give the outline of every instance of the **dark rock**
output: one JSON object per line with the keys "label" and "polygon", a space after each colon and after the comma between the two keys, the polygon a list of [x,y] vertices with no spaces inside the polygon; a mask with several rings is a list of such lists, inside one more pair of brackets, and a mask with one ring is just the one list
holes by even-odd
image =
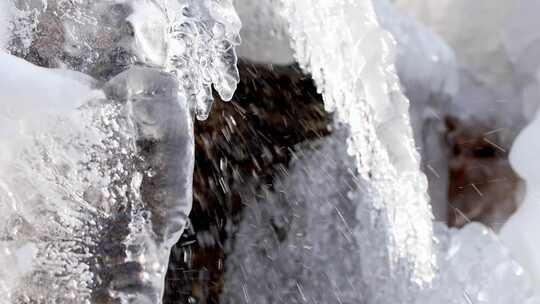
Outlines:
{"label": "dark rock", "polygon": [[330,117],[323,108],[322,97],[317,93],[312,80],[304,75],[298,67],[265,65],[239,62],[241,81],[232,102],[216,102],[208,120],[195,122],[196,146],[196,160],[194,176],[194,203],[191,215],[192,231],[187,231],[172,252],[167,279],[164,300],[164,304],[181,303],[217,303],[221,290],[226,256],[225,239],[234,238],[234,232],[244,206],[241,197],[242,191],[256,190],[260,185],[272,185],[273,179],[278,173],[285,174],[295,145],[328,135]]}

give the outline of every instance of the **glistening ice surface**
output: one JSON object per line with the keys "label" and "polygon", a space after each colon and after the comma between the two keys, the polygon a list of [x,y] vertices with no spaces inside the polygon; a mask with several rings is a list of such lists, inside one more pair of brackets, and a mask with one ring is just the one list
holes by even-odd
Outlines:
{"label": "glistening ice surface", "polygon": [[203,117],[210,108],[212,83],[225,100],[230,98],[238,80],[234,47],[238,42],[239,20],[228,1],[28,1],[2,2],[1,24],[9,26],[0,33],[0,41],[5,49],[0,51],[0,97],[2,101],[0,134],[4,148],[0,154],[0,214],[1,266],[0,277],[1,303],[160,303],[170,249],[182,233],[191,207],[193,162],[193,132],[191,108]]}
{"label": "glistening ice surface", "polygon": [[432,217],[426,193],[427,181],[420,169],[408,116],[408,102],[401,92],[393,64],[394,45],[391,36],[379,26],[371,1],[319,1],[315,4],[311,1],[287,1],[287,12],[297,57],[302,66],[310,72],[323,95],[327,109],[334,111],[338,122],[335,128],[345,128],[349,134],[347,140],[348,154],[354,157],[355,163],[352,170],[358,172],[358,189],[347,194],[355,197],[357,226],[352,228],[355,241],[362,245],[358,254],[362,257],[360,265],[366,287],[366,301],[370,303],[390,303],[399,298],[404,302],[412,300],[411,296],[416,289],[430,283],[433,277]]}
{"label": "glistening ice surface", "polygon": [[[191,208],[194,138],[192,116],[207,117],[212,101],[212,85],[225,101],[231,98],[238,80],[234,47],[239,43],[240,22],[230,1],[163,0],[71,1],[19,0],[0,3],[0,137],[2,144],[0,160],[0,303],[160,303],[170,249],[183,232]],[[492,232],[476,223],[457,231],[433,225],[427,194],[427,184],[414,143],[408,108],[397,74],[408,95],[427,104],[436,92],[440,101],[455,94],[454,54],[441,40],[407,18],[401,18],[384,0],[283,0],[283,6],[297,60],[306,73],[310,73],[333,116],[332,134],[324,140],[300,146],[288,173],[277,177],[272,189],[263,187],[262,195],[251,196],[228,260],[221,301],[228,303],[501,303],[537,303],[531,292],[530,270],[536,271],[534,251],[535,240],[526,232],[535,229],[534,191],[529,191],[523,207],[502,231],[511,252],[506,251]],[[477,77],[500,97],[498,87],[510,69],[491,68],[490,61],[500,57],[501,41],[488,40],[486,46],[496,45],[493,56],[481,57],[464,43],[456,56],[473,67],[460,72],[461,81]],[[530,45],[526,40],[506,45],[512,55],[510,63],[528,77],[523,98],[533,101],[536,94],[534,61],[528,61]],[[527,166],[537,151],[527,144],[538,127],[536,121],[523,134],[513,155],[513,164],[529,184],[536,184],[536,172]],[[504,5],[489,22],[496,25],[507,17]],[[512,17],[511,33],[521,30],[518,17]],[[424,140],[423,126],[414,126],[417,138]],[[519,1],[521,12],[528,1]],[[272,15],[270,22],[284,21]],[[479,24],[480,33],[490,29]]]}

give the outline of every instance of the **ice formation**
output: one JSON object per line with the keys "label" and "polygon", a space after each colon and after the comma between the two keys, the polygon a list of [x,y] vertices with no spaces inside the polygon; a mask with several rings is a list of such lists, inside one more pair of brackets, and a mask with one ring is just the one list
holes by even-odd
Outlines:
{"label": "ice formation", "polygon": [[[105,92],[96,92],[95,97],[87,97],[84,83],[78,83],[72,78],[56,79],[58,75],[15,58],[3,58],[2,63],[16,61],[10,66],[19,71],[26,71],[38,79],[32,96],[28,92],[23,100],[19,94],[10,94],[10,89],[2,92],[2,101],[7,104],[2,114],[2,141],[6,145],[1,154],[2,214],[2,244],[8,255],[31,266],[21,267],[22,276],[16,282],[8,271],[0,280],[9,284],[5,293],[7,303],[26,303],[30,301],[43,301],[47,303],[114,303],[115,299],[130,299],[139,303],[159,303],[170,248],[179,237],[185,224],[191,201],[191,171],[193,167],[193,137],[189,110],[186,100],[176,94],[178,84],[171,75],[152,70],[129,69],[105,84]],[[62,96],[42,94],[41,86],[48,86],[49,92],[56,92],[66,87],[80,90]],[[54,103],[70,97],[58,107]]]}
{"label": "ice formation", "polygon": [[[200,118],[208,111],[212,84],[225,100],[230,98],[238,80],[234,47],[238,42],[239,20],[229,1],[155,1],[145,0],[91,1],[29,1],[2,2],[13,8],[15,13],[1,20],[10,24],[10,32],[2,36],[9,51],[39,65],[58,69],[42,68],[3,52],[0,56],[0,66],[3,72],[0,78],[0,134],[4,148],[0,154],[0,254],[2,269],[0,273],[1,303],[160,303],[170,249],[182,234],[191,206],[193,161],[193,130],[190,104],[194,103]],[[196,100],[204,100],[206,104],[197,104]]]}
{"label": "ice formation", "polygon": [[361,250],[376,250],[374,244],[368,241],[361,243],[356,240],[354,229],[364,221],[355,216],[358,203],[348,192],[359,191],[353,158],[347,155],[346,132],[341,132],[318,142],[301,146],[288,174],[274,182],[273,189],[268,189],[255,196],[246,195],[248,207],[236,236],[236,248],[228,258],[224,290],[220,300],[224,303],[342,303],[347,304],[368,303],[365,292],[366,286],[363,276],[365,272]]}
{"label": "ice formation", "polygon": [[447,173],[448,162],[443,135],[445,129],[443,118],[451,107],[452,100],[456,97],[458,86],[457,64],[454,53],[442,39],[413,19],[406,15],[401,13],[388,0],[376,0],[374,4],[378,19],[382,27],[391,33],[396,40],[396,68],[403,91],[410,101],[410,108],[409,112],[415,141],[422,159],[422,168],[428,177],[430,198],[433,211],[436,220],[445,222],[447,217],[448,178]]}
{"label": "ice formation", "polygon": [[526,272],[512,257],[508,251],[500,242],[497,235],[479,223],[471,223],[461,229],[449,229],[445,226],[439,226],[435,228],[438,272],[431,287],[418,294],[415,304],[424,304],[440,303],[459,304],[482,303],[507,304],[517,303],[532,304],[539,303],[540,299],[536,297],[530,288],[530,280]]}
{"label": "ice formation", "polygon": [[540,198],[537,187],[539,178],[537,157],[540,147],[536,135],[540,130],[540,120],[537,113],[536,119],[520,133],[515,142],[510,155],[510,159],[512,166],[516,171],[526,182],[526,194],[522,204],[517,211],[502,228],[500,233],[503,243],[511,250],[512,254],[531,276],[533,280],[533,287],[537,294],[540,295],[540,250],[537,233],[532,232],[540,230],[538,219],[540,212],[540,208],[538,204]]}
{"label": "ice formation", "polygon": [[431,212],[426,194],[427,180],[421,172],[408,117],[408,102],[401,92],[393,65],[395,48],[393,38],[380,27],[371,1],[286,1],[288,18],[298,60],[303,68],[310,72],[324,98],[326,108],[335,112],[336,119],[350,134],[347,140],[348,153],[355,158],[355,168],[358,173],[358,190],[349,192],[356,200],[356,217],[360,224],[352,228],[357,242],[362,245],[359,250],[367,303],[390,303],[399,298],[404,302],[410,301],[415,290],[431,282],[434,274],[433,263]]}
{"label": "ice formation", "polygon": [[[520,128],[526,120],[534,120],[517,138],[510,156],[511,164],[520,176],[526,180],[527,187],[526,196],[522,205],[501,231],[502,242],[508,246],[512,254],[523,266],[533,280],[533,287],[537,294],[539,289],[539,269],[534,258],[537,254],[531,235],[525,231],[534,231],[534,221],[529,219],[535,214],[534,205],[534,175],[531,170],[534,166],[535,141],[531,135],[537,124],[534,116],[537,110],[540,88],[538,52],[540,39],[535,29],[538,25],[538,20],[534,13],[540,8],[538,1],[523,0],[515,1],[440,1],[435,4],[422,0],[397,0],[398,4],[442,35],[456,51],[460,67],[461,88],[455,102],[462,105],[458,113],[483,117],[494,117],[498,128],[508,128],[512,131]],[[482,16],[482,18],[471,18],[467,16]]]}
{"label": "ice formation", "polygon": [[230,1],[208,0],[204,1],[192,0],[184,0],[180,1],[166,0],[166,7],[171,19],[171,32],[172,36],[169,66],[181,81],[188,96],[195,101],[197,117],[204,120],[208,115],[213,101],[211,85],[213,85],[223,100],[231,100],[239,79],[238,71],[236,65],[237,60],[235,46],[240,44],[240,34],[241,23]]}
{"label": "ice formation", "polygon": [[[224,100],[230,99],[238,81],[234,46],[239,43],[240,22],[229,1],[205,0],[30,1],[0,2],[0,47],[50,70],[0,51],[0,74],[0,136],[3,146],[0,156],[0,303],[160,303],[170,247],[179,239],[191,208],[193,157],[192,106],[198,118],[206,118],[211,107],[212,84]],[[306,149],[292,165],[290,174],[277,181],[274,189],[248,209],[236,240],[239,245],[227,263],[229,267],[223,300],[232,303],[318,302],[363,303],[539,303],[529,293],[527,273],[513,261],[491,232],[477,224],[458,231],[433,226],[426,193],[427,180],[420,170],[409,119],[407,99],[402,95],[394,66],[396,48],[390,30],[402,46],[398,61],[411,97],[429,104],[433,91],[445,96],[454,94],[453,58],[442,43],[408,19],[397,16],[385,1],[283,0],[298,61],[313,77],[325,99],[327,110],[335,112],[334,136]],[[534,243],[523,234],[536,224],[525,212],[532,210],[536,192],[531,189],[521,210],[504,229],[503,237],[521,264],[536,270],[535,259],[523,253]],[[496,45],[492,56],[481,58],[464,48],[465,58],[480,59],[474,77],[493,89],[506,74],[484,62],[499,57],[499,42],[487,41],[488,46]],[[535,122],[517,142],[512,164],[531,182],[537,177],[527,162],[534,150],[524,143],[538,126]],[[537,69],[525,62],[531,42],[508,45],[514,66],[522,66],[532,85],[523,94],[534,100]],[[414,60],[416,52],[435,57],[419,66]],[[411,65],[421,70],[420,77],[408,73]],[[537,287],[539,272],[532,272]],[[414,48],[426,39],[428,46]]]}
{"label": "ice formation", "polygon": [[6,1],[0,3],[0,49],[5,49],[8,43],[10,35],[9,26],[9,24],[11,20],[11,2]]}
{"label": "ice formation", "polygon": [[98,78],[109,78],[135,63],[139,63],[165,69],[176,75],[200,119],[207,118],[213,100],[211,91],[212,85],[224,100],[230,100],[239,80],[235,47],[240,43],[240,21],[230,1],[159,0],[71,1],[49,1],[47,5],[35,8],[32,0],[25,0],[20,14],[22,19],[33,19],[33,24],[26,24],[26,29],[38,28],[39,34],[33,36],[30,40],[22,29],[15,32],[11,48],[24,55],[28,55],[32,42],[39,61],[46,62],[48,66],[66,66],[71,69],[86,73]]}
{"label": "ice formation", "polygon": [[[224,293],[221,299],[224,303],[342,303],[347,304],[370,303],[366,281],[373,278],[363,270],[362,251],[376,248],[368,241],[356,242],[354,228],[362,224],[362,220],[354,215],[357,205],[355,197],[346,195],[352,191],[358,191],[357,174],[353,171],[355,159],[345,156],[347,147],[343,143],[347,136],[346,132],[341,131],[317,143],[300,147],[289,173],[276,181],[272,190],[268,189],[256,196],[251,196],[245,216],[236,237],[236,248],[228,259]],[[460,230],[450,229],[441,224],[436,224],[433,245],[437,267],[433,281],[409,299],[395,298],[383,298],[388,303],[410,303],[423,304],[444,303],[455,304],[488,303],[506,304],[521,303],[539,303],[531,295],[527,274],[509,255],[508,251],[502,247],[495,234],[479,224],[471,224]],[[381,288],[374,291],[388,297],[392,294]],[[398,286],[403,282],[397,281],[392,283]]]}
{"label": "ice formation", "polygon": [[[413,131],[422,159],[422,166],[428,177],[431,202],[436,219],[444,221],[447,216],[446,201],[448,183],[446,173],[447,161],[444,151],[441,133],[444,129],[442,118],[447,111],[451,100],[457,94],[457,65],[453,51],[435,34],[410,17],[400,13],[386,0],[378,0],[373,2],[381,26],[396,38],[396,69],[404,92],[411,102],[410,114]],[[237,1],[237,9],[244,24],[242,37],[244,42],[239,49],[239,56],[252,61],[280,64],[295,62],[290,49],[290,39],[287,33],[286,19],[278,14],[282,5],[279,1],[271,0],[254,1],[250,0]]]}
{"label": "ice formation", "polygon": [[460,89],[453,104],[459,106],[453,110],[453,114],[467,118],[471,116],[495,119],[500,127],[520,129],[525,121],[531,119],[536,110],[539,93],[539,83],[534,71],[538,66],[537,56],[533,55],[537,48],[538,36],[531,29],[538,26],[538,19],[533,16],[538,6],[537,1],[531,0],[507,1],[502,0],[492,1],[443,1],[432,2],[423,0],[396,0],[397,5],[437,32],[455,51],[459,66]]}

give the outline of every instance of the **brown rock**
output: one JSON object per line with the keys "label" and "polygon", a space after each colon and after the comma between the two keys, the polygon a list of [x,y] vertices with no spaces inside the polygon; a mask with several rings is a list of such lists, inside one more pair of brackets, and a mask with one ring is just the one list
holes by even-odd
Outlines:
{"label": "brown rock", "polygon": [[450,117],[445,120],[449,131],[446,136],[450,152],[449,174],[450,178],[449,191],[449,226],[460,227],[471,221],[478,221],[496,229],[516,210],[517,204],[515,197],[519,179],[510,166],[508,159],[508,155],[514,135],[509,129],[496,128],[496,122],[479,120],[473,118],[466,122]]}

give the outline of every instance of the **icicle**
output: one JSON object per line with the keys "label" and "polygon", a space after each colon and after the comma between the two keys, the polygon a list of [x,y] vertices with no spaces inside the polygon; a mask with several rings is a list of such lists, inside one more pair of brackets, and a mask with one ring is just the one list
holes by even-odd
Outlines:
{"label": "icicle", "polygon": [[230,1],[204,0],[184,0],[178,1],[166,0],[167,11],[171,20],[170,33],[172,37],[168,64],[168,68],[176,74],[189,98],[194,101],[197,117],[203,120],[207,118],[210,111],[213,100],[211,85],[213,85],[223,100],[227,101],[231,100],[239,79],[235,46],[240,45],[240,33],[241,23]]}
{"label": "icicle", "polygon": [[368,303],[396,303],[396,299],[407,304],[418,287],[429,284],[434,275],[431,213],[426,192],[427,182],[419,167],[418,155],[414,147],[408,112],[408,102],[400,90],[393,65],[394,42],[389,34],[381,29],[377,21],[371,1],[326,0],[322,1],[295,0],[286,2],[288,19],[298,61],[305,70],[311,73],[319,89],[323,94],[327,110],[335,112],[338,123],[349,130],[348,152],[356,158],[356,168],[360,176],[359,189],[355,195],[357,200],[357,219],[360,224],[355,229],[356,240],[361,248],[363,278],[367,287]]}

